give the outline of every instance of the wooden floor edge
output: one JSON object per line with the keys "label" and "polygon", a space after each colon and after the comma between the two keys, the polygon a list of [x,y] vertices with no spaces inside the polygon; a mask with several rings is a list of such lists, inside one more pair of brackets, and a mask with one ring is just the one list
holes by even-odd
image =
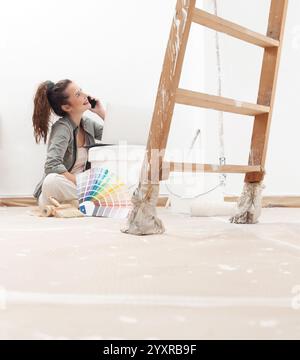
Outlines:
{"label": "wooden floor edge", "polygon": [[[300,208],[300,196],[267,196],[263,197],[263,207],[266,208],[278,207],[279,208]],[[225,201],[228,202],[236,202],[238,201],[238,197],[236,196],[225,196]]]}
{"label": "wooden floor edge", "polygon": [[0,207],[22,207],[37,206],[37,202],[35,198],[33,197],[9,197],[5,198],[0,198]]}
{"label": "wooden floor edge", "polygon": [[[266,208],[278,207],[293,208],[300,208],[300,196],[264,196],[263,199],[263,207]],[[24,207],[37,206],[37,202],[35,198],[31,197],[23,197],[17,198],[13,197],[9,198],[0,198],[0,207]],[[167,196],[161,196],[158,200],[157,207],[165,207],[167,202],[168,198]],[[238,202],[238,196],[225,196],[225,202]]]}
{"label": "wooden floor edge", "polygon": [[[0,198],[0,207],[26,207],[37,206],[37,202],[35,198],[33,197],[23,197],[17,198],[13,197],[7,198]],[[159,197],[157,205],[159,207],[165,207],[168,200],[168,197],[164,196],[160,197]]]}

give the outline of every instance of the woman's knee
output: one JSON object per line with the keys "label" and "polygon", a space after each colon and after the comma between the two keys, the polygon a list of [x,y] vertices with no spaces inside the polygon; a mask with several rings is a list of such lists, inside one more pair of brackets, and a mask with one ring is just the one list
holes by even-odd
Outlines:
{"label": "woman's knee", "polygon": [[52,193],[60,186],[61,180],[61,176],[58,174],[53,173],[47,175],[43,182],[42,188],[42,192],[47,193]]}

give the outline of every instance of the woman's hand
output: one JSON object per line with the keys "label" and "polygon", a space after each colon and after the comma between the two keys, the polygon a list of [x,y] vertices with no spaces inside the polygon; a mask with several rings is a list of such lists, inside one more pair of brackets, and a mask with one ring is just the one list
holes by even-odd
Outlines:
{"label": "woman's hand", "polygon": [[104,121],[105,117],[105,110],[100,100],[93,97],[91,97],[91,99],[96,101],[96,105],[95,107],[90,109],[91,112],[95,113],[100,116]]}

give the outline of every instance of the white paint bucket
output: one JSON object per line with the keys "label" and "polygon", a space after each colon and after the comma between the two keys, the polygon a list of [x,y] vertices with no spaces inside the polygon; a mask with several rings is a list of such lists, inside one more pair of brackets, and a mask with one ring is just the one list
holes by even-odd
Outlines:
{"label": "white paint bucket", "polygon": [[216,213],[224,214],[232,213],[232,205],[224,203],[224,189],[219,184],[219,175],[199,173],[194,174],[190,173],[172,173],[170,179],[170,184],[166,186],[169,191],[170,195],[171,208],[172,212],[186,214],[197,216],[198,211],[200,216],[212,216]]}
{"label": "white paint bucket", "polygon": [[121,144],[119,145],[105,146],[95,147],[90,149],[88,158],[91,163],[91,168],[106,168],[116,175],[117,177],[127,185],[131,193],[134,191],[138,184],[143,162],[145,154],[145,146]]}
{"label": "white paint bucket", "polygon": [[191,214],[191,205],[196,196],[204,192],[203,174],[183,173],[171,173],[168,181],[166,187],[169,193],[170,200],[171,206],[171,211],[174,213]]}

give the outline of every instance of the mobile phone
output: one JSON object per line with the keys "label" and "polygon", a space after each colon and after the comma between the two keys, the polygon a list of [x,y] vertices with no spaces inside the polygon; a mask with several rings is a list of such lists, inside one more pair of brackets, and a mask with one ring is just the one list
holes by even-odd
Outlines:
{"label": "mobile phone", "polygon": [[88,100],[90,103],[92,108],[94,109],[97,103],[97,101],[96,100],[91,98],[92,97],[88,96]]}

